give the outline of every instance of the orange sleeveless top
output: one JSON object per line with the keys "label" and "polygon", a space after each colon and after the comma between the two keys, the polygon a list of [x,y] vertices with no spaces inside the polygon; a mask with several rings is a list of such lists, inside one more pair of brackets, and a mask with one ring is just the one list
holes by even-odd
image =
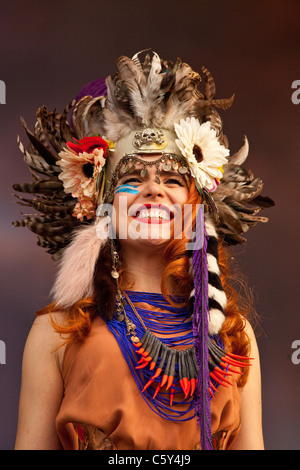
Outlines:
{"label": "orange sleeveless top", "polygon": [[[114,337],[100,317],[93,320],[91,332],[83,342],[69,344],[65,352],[62,372],[64,384],[64,394],[60,409],[56,419],[56,429],[64,450],[86,449],[103,450],[107,449],[122,450],[200,450],[200,435],[195,418],[179,422],[166,420],[155,413],[147,404],[138,388],[126,361]],[[232,385],[227,388],[220,386],[211,402],[211,414],[213,441],[214,448],[220,450],[229,449],[240,428],[240,397],[235,377],[231,376]]]}

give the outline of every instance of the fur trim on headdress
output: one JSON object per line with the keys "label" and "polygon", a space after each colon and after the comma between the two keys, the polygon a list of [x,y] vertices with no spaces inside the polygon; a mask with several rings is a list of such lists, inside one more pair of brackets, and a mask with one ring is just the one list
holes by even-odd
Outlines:
{"label": "fur trim on headdress", "polygon": [[96,263],[99,256],[100,249],[104,241],[98,237],[96,229],[96,223],[91,226],[83,227],[76,232],[72,241],[65,250],[61,259],[57,277],[51,292],[57,305],[66,308],[70,307],[83,298],[94,294],[94,272]]}
{"label": "fur trim on headdress", "polygon": [[[207,248],[207,258],[208,280],[208,331],[211,336],[215,335],[219,333],[225,320],[225,314],[224,314],[227,302],[226,294],[223,289],[220,277],[220,271],[218,263],[218,236],[214,225],[210,217],[206,215],[205,220],[206,233],[208,237]],[[193,306],[195,292],[195,288],[191,291],[190,300]],[[190,257],[190,272],[193,277],[192,257]]]}

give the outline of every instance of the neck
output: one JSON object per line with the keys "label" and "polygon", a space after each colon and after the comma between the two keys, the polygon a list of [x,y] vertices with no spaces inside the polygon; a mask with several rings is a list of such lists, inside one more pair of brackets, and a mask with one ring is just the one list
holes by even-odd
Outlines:
{"label": "neck", "polygon": [[152,246],[153,247],[146,247],[145,249],[137,251],[135,247],[126,247],[126,249],[122,251],[122,258],[127,266],[127,270],[130,274],[130,279],[133,279],[134,284],[133,286],[133,290],[143,292],[150,292],[161,293],[161,281],[164,268],[164,264],[162,261],[162,250]]}

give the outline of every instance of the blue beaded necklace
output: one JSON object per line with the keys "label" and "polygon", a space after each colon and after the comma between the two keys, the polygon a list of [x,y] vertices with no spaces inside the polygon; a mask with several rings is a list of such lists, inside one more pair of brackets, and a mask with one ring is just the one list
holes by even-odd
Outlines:
{"label": "blue beaded necklace", "polygon": [[[135,307],[138,317],[128,302],[124,307],[125,313],[127,317],[136,327],[135,331],[137,336],[141,338],[145,333],[145,327],[159,337],[164,344],[170,348],[181,346],[192,348],[194,341],[191,314],[189,307],[172,307],[161,294],[127,291],[126,294]],[[128,335],[125,321],[119,321],[116,317],[107,322],[107,326],[114,336],[129,366],[136,383],[143,397],[152,410],[164,418],[174,421],[183,421],[192,419],[195,415],[195,411],[193,405],[194,401],[192,396],[183,397],[182,388],[179,383],[178,372],[178,364],[175,365],[174,381],[170,390],[161,389],[157,394],[152,386],[145,389],[145,384],[149,382],[154,373],[147,367],[139,368],[137,355]],[[141,303],[154,307],[155,311],[137,305]],[[156,381],[159,387],[162,381],[162,377],[158,377]]]}
{"label": "blue beaded necklace", "polygon": [[[198,381],[198,368],[194,345],[195,341],[190,307],[172,307],[161,294],[127,291],[121,296],[122,308],[117,307],[115,317],[106,324],[114,336],[130,369],[138,388],[149,407],[157,414],[166,419],[173,421],[186,421],[196,417],[195,400],[199,394]],[[240,361],[245,358],[224,351],[224,346],[220,337],[216,335],[208,338],[210,382],[209,389],[211,399],[220,385],[232,384],[225,379],[231,372],[240,373],[231,367],[244,367],[248,364]],[[147,304],[154,308],[153,310],[139,304]],[[180,302],[179,298],[175,299]]]}
{"label": "blue beaded necklace", "polygon": [[[191,313],[189,307],[172,307],[161,294],[151,293],[131,292],[127,292],[127,294],[130,299],[135,305],[135,307],[145,326],[158,336],[164,335],[164,343],[171,347],[177,344],[184,345],[192,345],[194,339],[192,331],[192,324]],[[135,304],[142,303],[140,302],[146,303],[155,308],[155,311],[146,309],[145,307],[139,307]],[[129,306],[128,310],[131,310]]]}

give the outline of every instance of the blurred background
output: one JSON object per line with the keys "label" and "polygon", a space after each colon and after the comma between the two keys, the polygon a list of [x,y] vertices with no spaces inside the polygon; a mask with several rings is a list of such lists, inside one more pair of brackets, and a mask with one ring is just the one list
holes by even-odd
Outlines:
{"label": "blurred background", "polygon": [[13,227],[10,222],[20,218],[21,206],[15,205],[12,183],[32,181],[17,145],[17,134],[27,143],[20,121],[21,115],[32,130],[36,109],[42,105],[62,111],[86,82],[115,73],[115,60],[121,55],[131,56],[139,50],[152,47],[163,59],[175,60],[178,56],[198,71],[203,64],[210,70],[216,82],[218,98],[228,98],[235,92],[235,102],[231,109],[221,113],[232,154],[241,148],[245,134],[250,144],[248,166],[265,181],[264,194],[276,200],[276,206],[263,212],[270,218],[269,223],[256,226],[247,236],[247,243],[236,249],[240,267],[253,291],[260,324],[258,339],[261,357],[262,379],[263,421],[266,448],[270,450],[300,449],[300,364],[292,363],[292,343],[300,338],[300,324],[297,300],[299,269],[299,187],[300,105],[292,103],[292,83],[300,78],[300,39],[299,26],[300,4],[298,0],[256,0],[180,1],[176,0],[128,1],[77,0],[44,2],[32,0],[26,2],[2,0],[0,8],[0,79],[6,84],[6,104],[0,104],[1,243],[0,247],[1,297],[0,340],[5,343],[6,363],[0,365],[0,449],[7,450],[14,448],[21,377],[22,352],[36,310],[47,304],[55,273],[55,266],[49,255],[36,245],[36,237],[26,229]]}

